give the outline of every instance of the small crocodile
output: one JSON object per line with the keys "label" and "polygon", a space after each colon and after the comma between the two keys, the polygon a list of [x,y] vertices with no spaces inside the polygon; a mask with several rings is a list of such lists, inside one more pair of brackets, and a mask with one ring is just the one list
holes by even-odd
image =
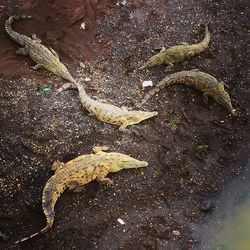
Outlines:
{"label": "small crocodile", "polygon": [[55,214],[54,208],[57,201],[66,188],[72,191],[78,192],[82,190],[84,185],[96,179],[98,181],[108,185],[112,185],[113,181],[106,177],[109,173],[113,173],[125,169],[146,167],[149,164],[145,161],[140,161],[124,154],[113,152],[108,153],[103,151],[108,150],[108,147],[94,147],[93,150],[94,154],[82,155],[66,163],[65,164],[59,161],[55,161],[52,166],[52,170],[56,172],[47,182],[44,188],[42,198],[42,207],[47,220],[47,225],[41,230],[14,243],[19,243],[27,240],[39,235],[47,232],[53,225]]}
{"label": "small crocodile", "polygon": [[203,92],[203,99],[207,104],[208,96],[211,96],[215,101],[223,106],[233,115],[236,113],[232,106],[229,94],[225,91],[223,82],[219,82],[216,78],[208,74],[195,69],[196,70],[177,72],[169,75],[160,81],[158,85],[146,94],[141,103],[143,105],[158,92],[162,89],[170,85],[178,83],[185,84],[189,86],[193,87]]}
{"label": "small crocodile", "polygon": [[203,40],[199,43],[190,45],[186,44],[176,45],[167,49],[166,50],[164,46],[160,52],[153,56],[142,66],[138,69],[140,70],[158,65],[160,65],[164,63],[169,66],[173,66],[174,63],[177,63],[182,62],[186,60],[195,55],[197,55],[201,53],[206,49],[208,48],[210,40],[210,32],[208,31],[208,27],[206,24],[205,29],[205,36]]}
{"label": "small crocodile", "polygon": [[75,81],[71,75],[65,65],[60,62],[58,54],[51,48],[48,48],[41,44],[41,40],[37,38],[35,34],[31,34],[31,38],[27,36],[20,34],[12,30],[11,25],[15,20],[24,19],[29,19],[33,17],[26,15],[14,15],[9,17],[9,18],[5,23],[5,29],[8,34],[10,38],[22,46],[22,48],[19,48],[15,53],[26,56],[29,55],[33,61],[34,61],[38,64],[32,68],[36,70],[40,68],[45,68],[49,71],[60,77],[61,77],[70,82]]}
{"label": "small crocodile", "polygon": [[78,89],[79,93],[80,100],[84,108],[96,116],[97,119],[101,121],[119,126],[119,131],[123,131],[127,129],[125,128],[130,125],[137,124],[144,120],[151,118],[159,114],[155,111],[151,112],[131,110],[129,110],[125,107],[121,108],[111,104],[103,102],[104,101],[98,100],[94,100],[87,95],[84,88],[80,83],[74,82]]}

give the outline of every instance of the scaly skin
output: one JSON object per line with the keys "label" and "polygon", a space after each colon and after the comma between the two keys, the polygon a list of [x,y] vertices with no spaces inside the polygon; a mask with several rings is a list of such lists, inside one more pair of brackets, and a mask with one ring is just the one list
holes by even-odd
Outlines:
{"label": "scaly skin", "polygon": [[166,65],[173,66],[174,63],[177,63],[182,62],[186,60],[195,55],[197,55],[201,53],[206,49],[208,48],[210,40],[210,33],[208,30],[208,28],[206,24],[205,31],[205,36],[203,40],[199,43],[190,45],[186,44],[181,45],[177,45],[166,49],[163,47],[161,51],[157,54],[151,57],[143,66],[139,68],[141,70],[147,68],[148,68],[165,63]]}
{"label": "scaly skin", "polygon": [[89,97],[86,93],[84,87],[80,84],[76,82],[73,83],[77,86],[79,92],[80,100],[84,108],[88,110],[91,113],[95,115],[98,120],[108,123],[116,125],[118,125],[120,131],[124,131],[125,130],[127,126],[140,123],[142,121],[150,118],[155,116],[159,113],[157,112],[135,111],[134,110],[130,111],[125,107],[120,108],[120,107],[99,101],[94,100]]}
{"label": "scaly skin", "polygon": [[210,75],[206,73],[196,70],[192,70],[190,71],[183,71],[172,74],[166,77],[162,80],[160,82],[157,86],[147,93],[143,99],[141,105],[143,105],[158,92],[162,89],[170,85],[178,83],[185,84],[193,87],[199,90],[203,93],[204,100],[207,100],[207,96],[211,96],[215,101],[223,106],[233,115],[235,114],[235,110],[233,109],[229,95],[225,90],[222,82],[217,81],[217,79]]}
{"label": "scaly skin", "polygon": [[47,225],[41,230],[16,242],[17,243],[25,241],[48,231],[53,225],[55,213],[54,210],[56,202],[64,191],[66,189],[78,192],[82,190],[84,185],[96,179],[100,182],[107,184],[113,184],[113,181],[106,177],[109,173],[113,173],[125,169],[146,167],[149,163],[137,160],[124,154],[114,152],[106,153],[107,147],[94,147],[93,150],[95,154],[82,155],[64,164],[64,163],[57,161],[52,165],[52,170],[55,170],[55,174],[48,180],[43,190],[42,203],[43,210],[47,220]]}
{"label": "scaly skin", "polygon": [[16,53],[23,55],[28,55],[38,64],[32,68],[36,70],[43,67],[58,76],[63,78],[68,81],[73,82],[74,80],[65,65],[61,63],[57,54],[52,48],[48,48],[41,44],[41,40],[34,35],[32,35],[32,38],[26,36],[18,33],[12,30],[11,25],[15,20],[24,19],[28,18],[29,20],[32,16],[20,15],[13,15],[15,16],[10,16],[8,20],[6,20],[5,25],[5,29],[9,36],[16,42],[22,46]]}

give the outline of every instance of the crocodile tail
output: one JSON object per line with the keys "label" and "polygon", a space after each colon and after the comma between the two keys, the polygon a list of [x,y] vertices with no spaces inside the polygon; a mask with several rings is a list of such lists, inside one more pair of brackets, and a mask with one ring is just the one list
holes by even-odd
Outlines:
{"label": "crocodile tail", "polygon": [[15,244],[17,244],[23,242],[39,235],[42,234],[46,233],[51,227],[52,225],[53,224],[49,225],[51,224],[47,224],[43,229],[27,237],[23,238],[20,240],[15,242]]}
{"label": "crocodile tail", "polygon": [[190,49],[192,50],[196,53],[194,54],[199,54],[203,52],[203,51],[209,47],[209,46],[211,35],[208,29],[208,25],[206,23],[205,28],[205,35],[203,40],[199,43],[191,45],[192,48]]}
{"label": "crocodile tail", "polygon": [[90,106],[91,107],[93,103],[92,100],[87,94],[82,84],[80,84],[76,82],[74,82],[78,89],[79,93],[80,101],[83,107],[89,111],[91,110]]}
{"label": "crocodile tail", "polygon": [[154,95],[160,91],[163,87],[162,87],[158,85],[158,86],[155,87],[148,92],[144,97],[141,103],[141,106],[148,102]]}
{"label": "crocodile tail", "polygon": [[59,198],[66,188],[65,178],[63,174],[59,174],[57,175],[53,175],[47,182],[45,186],[43,191],[42,204],[43,210],[47,220],[47,225],[48,225],[52,226],[54,219],[55,214],[54,209],[56,203]]}
{"label": "crocodile tail", "polygon": [[208,29],[208,24],[205,24],[205,36],[202,42],[200,43],[203,43],[205,49],[206,48],[209,46],[209,45],[211,37],[211,35]]}
{"label": "crocodile tail", "polygon": [[79,82],[74,81],[74,84],[77,86],[79,93],[80,96],[87,96],[87,94],[82,84],[78,83]]}
{"label": "crocodile tail", "polygon": [[28,19],[32,18],[32,17],[28,15],[23,14],[21,15],[15,15],[11,16],[6,20],[5,25],[5,29],[9,36],[15,41],[21,45],[24,46],[24,41],[26,36],[20,34],[12,30],[11,25],[14,21],[22,19]]}
{"label": "crocodile tail", "polygon": [[174,77],[172,77],[173,74],[169,76],[167,76],[160,81],[157,86],[156,86],[147,93],[142,100],[141,105],[141,106],[143,105],[147,102],[157,93],[164,88],[176,82],[174,82]]}
{"label": "crocodile tail", "polygon": [[[152,89],[145,95],[141,103],[141,107],[143,105],[150,100],[153,96],[164,88],[177,83],[184,84],[188,83],[187,82],[187,81],[191,81],[188,77],[188,71],[180,71],[182,72],[177,72],[169,75],[164,78]],[[196,69],[195,71],[197,71]]]}
{"label": "crocodile tail", "polygon": [[45,233],[52,227],[54,220],[55,213],[54,210],[55,205],[62,192],[66,189],[66,186],[63,180],[62,176],[58,176],[54,175],[49,179],[44,188],[42,202],[43,210],[47,220],[47,225],[41,230],[31,235],[20,240],[15,242],[15,244],[22,242],[23,242],[37,236]]}

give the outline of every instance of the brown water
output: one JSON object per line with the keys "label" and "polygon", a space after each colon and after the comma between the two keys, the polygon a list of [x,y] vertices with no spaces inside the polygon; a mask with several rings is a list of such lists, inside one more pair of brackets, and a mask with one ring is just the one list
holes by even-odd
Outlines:
{"label": "brown water", "polygon": [[250,160],[248,160],[248,163],[244,172],[225,188],[222,193],[218,204],[215,211],[211,216],[208,223],[201,226],[201,246],[197,249],[216,250],[250,250]]}

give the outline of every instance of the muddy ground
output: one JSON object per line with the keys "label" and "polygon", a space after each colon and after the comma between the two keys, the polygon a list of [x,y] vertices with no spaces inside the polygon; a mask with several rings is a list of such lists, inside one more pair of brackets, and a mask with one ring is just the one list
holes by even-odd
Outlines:
{"label": "muddy ground", "polygon": [[[233,105],[237,111],[237,116],[233,117],[211,99],[208,106],[202,103],[201,93],[193,89],[178,85],[165,89],[145,106],[145,110],[158,110],[159,116],[130,127],[127,132],[121,133],[116,126],[100,122],[83,110],[78,98],[77,91],[71,90],[56,96],[54,91],[65,82],[44,70],[35,72],[29,67],[35,64],[28,58],[17,56],[14,51],[20,47],[9,39],[4,30],[4,21],[13,11],[10,1],[0,0],[0,24],[1,121],[0,216],[0,249],[193,249],[199,246],[199,237],[192,232],[192,225],[206,218],[210,212],[201,210],[201,203],[216,198],[223,186],[240,173],[250,153],[249,112],[250,94],[249,71],[249,1],[222,1],[168,0],[124,1],[125,6],[118,1],[43,0],[17,1],[14,12],[31,14],[35,19],[19,21],[12,26],[16,31],[29,35],[34,32],[42,39],[44,44],[55,49],[74,77],[84,84],[89,95],[104,99],[119,106],[136,107],[147,90],[142,90],[141,84],[143,80],[152,80],[154,85],[168,73],[196,68],[211,74],[227,84]],[[41,206],[41,196],[44,185],[53,173],[50,169],[52,162],[58,159],[65,162],[81,154],[90,153],[93,145],[107,145],[114,151],[125,153],[150,163],[146,169],[124,171],[110,175],[116,184],[112,187],[105,187],[95,181],[87,185],[82,193],[65,192],[57,203],[55,221],[52,229],[46,234],[15,246],[14,241],[40,230],[45,224],[45,219]],[[136,69],[151,56],[157,47],[174,45],[181,42],[194,43],[203,39],[203,23],[208,23],[212,36],[210,48],[202,54],[174,67],[166,74],[163,66],[140,72]],[[52,92],[43,92],[42,87],[52,87]],[[118,217],[125,221],[125,226],[118,223]],[[85,21],[85,29],[79,28]],[[91,81],[83,82],[87,76]]]}

